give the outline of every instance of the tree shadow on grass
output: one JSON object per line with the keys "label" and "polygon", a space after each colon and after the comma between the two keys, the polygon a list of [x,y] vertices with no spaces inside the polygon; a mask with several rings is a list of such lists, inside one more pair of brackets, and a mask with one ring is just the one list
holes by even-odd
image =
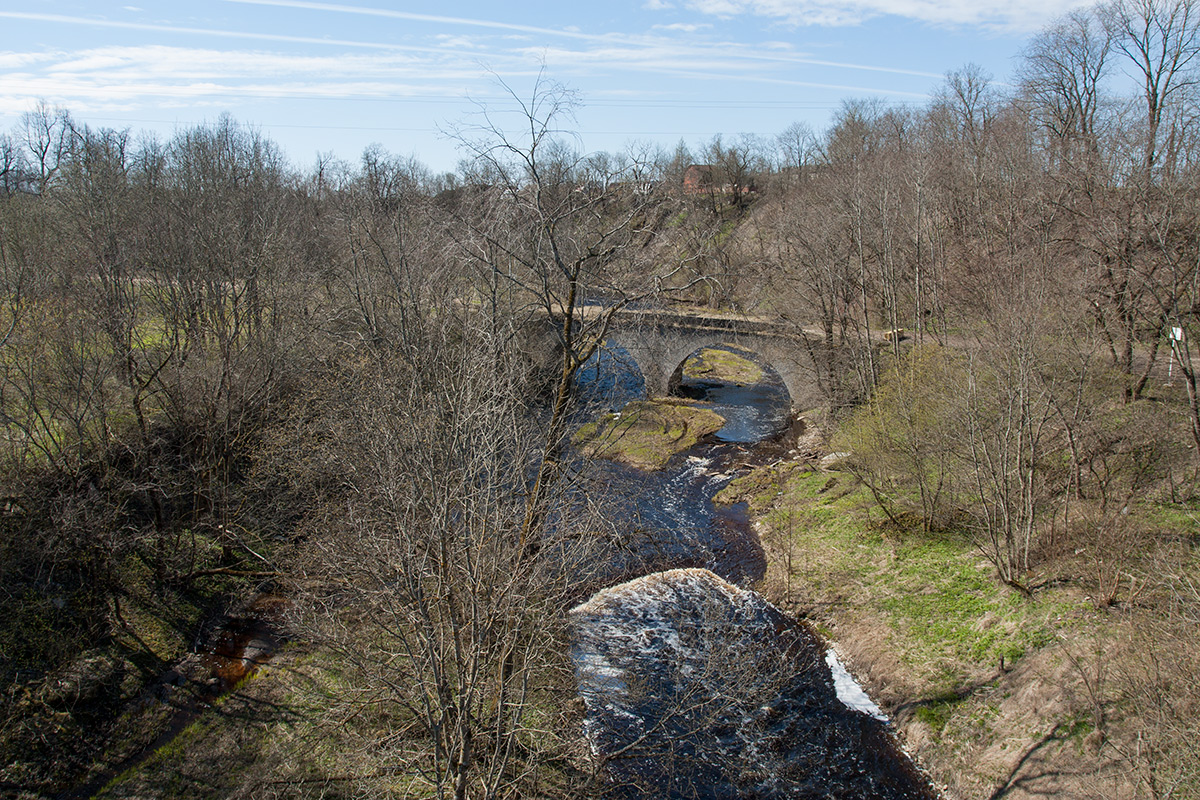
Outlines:
{"label": "tree shadow on grass", "polygon": [[1039,756],[1044,749],[1053,743],[1065,741],[1069,738],[1070,728],[1060,722],[1040,739],[1029,746],[1018,760],[1003,783],[990,795],[989,800],[1001,800],[1017,789],[1030,796],[1056,797],[1061,795],[1063,783],[1054,779],[1070,775],[1066,770],[1045,768],[1044,762],[1041,769],[1033,769],[1022,775],[1027,766],[1037,766],[1040,761]]}

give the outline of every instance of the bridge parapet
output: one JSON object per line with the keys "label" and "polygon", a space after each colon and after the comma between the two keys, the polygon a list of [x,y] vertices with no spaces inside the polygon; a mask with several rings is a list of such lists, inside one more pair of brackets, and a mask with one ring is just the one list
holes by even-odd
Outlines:
{"label": "bridge parapet", "polygon": [[[779,317],[770,318],[713,311],[708,309],[685,309],[639,308],[623,307],[613,312],[613,319],[624,325],[632,325],[638,327],[655,326],[701,330],[717,330],[768,335],[795,336],[797,328]],[[604,310],[599,306],[584,306],[579,310],[585,319],[595,317]]]}

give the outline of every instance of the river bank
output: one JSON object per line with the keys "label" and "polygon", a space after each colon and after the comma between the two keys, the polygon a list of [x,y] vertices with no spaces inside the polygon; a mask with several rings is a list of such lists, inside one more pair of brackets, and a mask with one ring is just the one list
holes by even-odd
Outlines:
{"label": "river bank", "polygon": [[874,509],[865,488],[849,473],[820,466],[820,435],[811,430],[788,458],[738,477],[716,498],[718,502],[747,502],[769,564],[759,590],[789,615],[809,621],[825,636],[890,719],[906,748],[933,778],[947,798],[1141,797],[1151,777],[1137,747],[1151,729],[1144,709],[1135,706],[1139,681],[1172,650],[1146,653],[1137,607],[1098,608],[1080,580],[1071,580],[1071,552],[1047,563],[1029,599],[997,582],[993,568],[962,536],[895,529]]}

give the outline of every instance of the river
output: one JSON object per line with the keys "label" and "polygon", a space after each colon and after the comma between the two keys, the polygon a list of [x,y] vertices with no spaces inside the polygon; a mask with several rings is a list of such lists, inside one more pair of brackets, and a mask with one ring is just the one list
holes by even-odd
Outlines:
{"label": "river", "polygon": [[[896,744],[885,720],[815,632],[782,613],[750,588],[765,575],[765,556],[743,506],[714,505],[715,494],[739,473],[780,456],[790,424],[788,393],[769,367],[760,382],[745,386],[683,379],[678,392],[700,400],[726,419],[726,426],[711,439],[675,456],[663,471],[649,473],[611,463],[592,465],[601,473],[592,485],[607,485],[609,507],[618,509],[626,544],[612,560],[610,584],[572,610],[576,628],[572,656],[586,712],[585,730],[594,753],[602,760],[613,798],[933,798],[937,795]],[[617,358],[594,366],[584,391],[603,393],[610,408],[638,395],[640,387]]]}

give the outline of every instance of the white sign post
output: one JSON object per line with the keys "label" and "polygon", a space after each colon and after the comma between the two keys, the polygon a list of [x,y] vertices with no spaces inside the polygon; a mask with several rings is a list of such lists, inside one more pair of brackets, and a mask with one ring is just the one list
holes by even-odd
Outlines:
{"label": "white sign post", "polygon": [[1179,343],[1183,338],[1183,331],[1182,327],[1172,327],[1170,335],[1171,341],[1171,350],[1169,358],[1168,373],[1168,382],[1172,380],[1174,356]]}

